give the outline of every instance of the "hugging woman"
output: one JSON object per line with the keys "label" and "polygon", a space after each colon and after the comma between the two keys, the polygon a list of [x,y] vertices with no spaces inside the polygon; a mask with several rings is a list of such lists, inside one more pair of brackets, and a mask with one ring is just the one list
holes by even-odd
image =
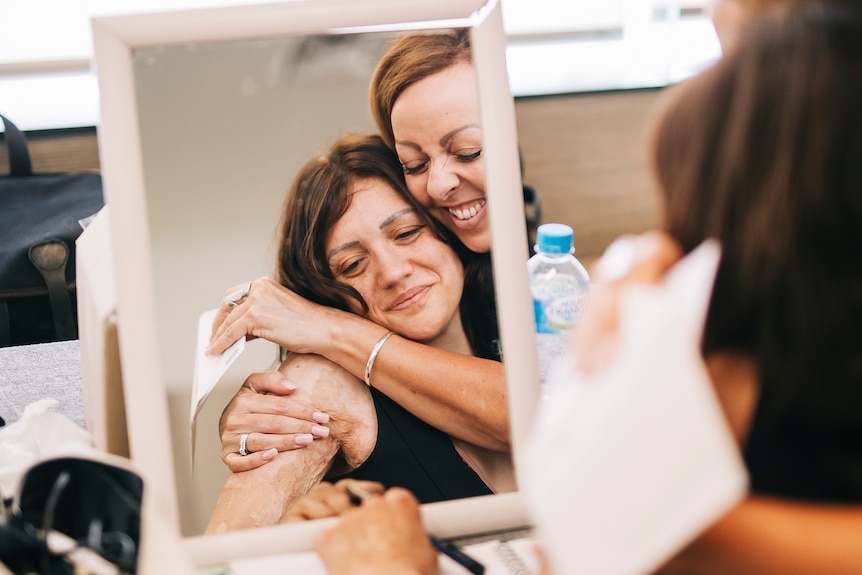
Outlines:
{"label": "hugging woman", "polygon": [[[506,447],[491,449],[474,441],[473,434],[443,429],[408,411],[373,385],[376,376],[375,361],[393,334],[442,352],[437,359],[443,368],[455,369],[446,359],[449,355],[472,356],[474,347],[465,330],[459,308],[464,287],[464,268],[447,232],[414,200],[405,187],[402,167],[393,151],[377,136],[347,136],[337,141],[327,155],[313,159],[300,171],[285,205],[277,281],[264,279],[254,281],[247,297],[230,312],[261,316],[273,312],[287,323],[277,299],[285,294],[296,295],[337,314],[346,312],[374,323],[381,334],[373,351],[366,351],[365,381],[323,356],[294,352],[288,353],[279,371],[252,375],[239,395],[260,399],[258,391],[286,379],[297,383],[297,390],[276,410],[289,414],[299,401],[329,415],[329,434],[300,449],[274,453],[274,449],[252,455],[270,456],[265,465],[229,476],[207,531],[212,532],[277,523],[287,509],[324,477],[351,476],[409,488],[424,502],[487,494],[514,488],[510,458]],[[450,403],[483,401],[443,379],[438,382],[439,393],[448,397],[445,403],[436,402],[433,396],[421,398],[425,409],[443,418]]]}

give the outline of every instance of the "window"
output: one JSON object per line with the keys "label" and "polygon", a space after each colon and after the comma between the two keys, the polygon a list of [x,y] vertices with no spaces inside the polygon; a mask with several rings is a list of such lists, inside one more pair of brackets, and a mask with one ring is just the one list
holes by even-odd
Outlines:
{"label": "window", "polygon": [[502,0],[507,33],[509,37],[508,60],[512,89],[516,96],[663,86],[676,82],[695,73],[715,60],[721,52],[707,9],[709,0]]}
{"label": "window", "polygon": [[[706,10],[707,0],[501,0],[509,41],[508,58],[512,88],[516,96],[660,86],[675,82],[704,67],[719,55],[719,47]],[[91,53],[90,16],[228,5],[274,0],[64,0],[3,0],[0,4],[0,22],[5,22],[0,39],[0,99],[4,111],[25,129],[94,125],[98,120],[97,86],[90,67]]]}

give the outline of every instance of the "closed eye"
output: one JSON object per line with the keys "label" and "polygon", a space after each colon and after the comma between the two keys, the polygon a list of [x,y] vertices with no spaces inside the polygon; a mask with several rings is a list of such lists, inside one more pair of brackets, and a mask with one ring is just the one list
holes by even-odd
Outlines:
{"label": "closed eye", "polygon": [[396,234],[395,239],[398,240],[409,240],[416,237],[416,236],[427,227],[424,225],[420,225],[411,228],[405,231]]}
{"label": "closed eye", "polygon": [[416,163],[414,162],[402,164],[405,175],[413,175],[421,173],[427,169],[428,161],[422,161],[424,162]]}
{"label": "closed eye", "polygon": [[460,162],[467,163],[474,161],[481,156],[482,150],[481,149],[469,154],[455,154],[456,159]]}
{"label": "closed eye", "polygon": [[366,257],[349,260],[340,266],[335,273],[336,277],[353,277],[357,275],[363,270]]}

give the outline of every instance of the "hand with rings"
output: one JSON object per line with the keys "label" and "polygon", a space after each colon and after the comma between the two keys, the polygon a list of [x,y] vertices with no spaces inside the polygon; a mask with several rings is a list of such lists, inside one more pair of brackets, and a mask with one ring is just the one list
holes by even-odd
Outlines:
{"label": "hand with rings", "polygon": [[249,296],[251,286],[251,282],[248,283],[227,295],[223,300],[224,305],[230,308],[240,304]]}
{"label": "hand with rings", "polygon": [[249,434],[241,434],[240,439],[239,449],[238,453],[242,456],[248,456],[251,452],[247,448],[247,441]]}
{"label": "hand with rings", "polygon": [[349,319],[356,319],[353,314],[308,301],[270,278],[261,278],[231,288],[221,302],[213,322],[212,332],[207,354],[218,355],[244,336],[250,339],[261,337],[277,344],[286,349],[300,353],[315,353],[323,355],[320,350],[331,344],[333,326],[339,326]]}
{"label": "hand with rings", "polygon": [[288,397],[296,387],[278,371],[254,373],[247,378],[243,386],[224,410],[219,423],[220,434],[222,441],[222,459],[232,472],[239,472],[257,468],[273,459],[278,452],[302,448],[312,443],[314,439],[329,437],[329,416],[310,405]]}

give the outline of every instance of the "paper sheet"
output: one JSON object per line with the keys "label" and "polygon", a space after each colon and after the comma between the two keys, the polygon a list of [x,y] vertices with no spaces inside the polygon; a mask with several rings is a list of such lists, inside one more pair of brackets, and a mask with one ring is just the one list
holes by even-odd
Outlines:
{"label": "paper sheet", "polygon": [[633,575],[651,572],[747,493],[747,473],[716,398],[699,351],[700,336],[720,254],[717,244],[704,244],[679,263],[661,286],[632,286],[621,299],[619,346],[612,364],[592,376],[579,375],[565,362],[555,365],[553,400],[541,406],[536,416],[536,424],[526,450],[523,486],[528,507],[556,575],[574,574]]}
{"label": "paper sheet", "polygon": [[218,310],[214,309],[203,313],[199,318],[195,362],[190,411],[190,422],[191,452],[193,458],[196,441],[196,421],[204,405],[219,381],[228,369],[238,358],[245,349],[246,337],[242,338],[218,356],[206,355],[205,350],[209,342],[213,321]]}

